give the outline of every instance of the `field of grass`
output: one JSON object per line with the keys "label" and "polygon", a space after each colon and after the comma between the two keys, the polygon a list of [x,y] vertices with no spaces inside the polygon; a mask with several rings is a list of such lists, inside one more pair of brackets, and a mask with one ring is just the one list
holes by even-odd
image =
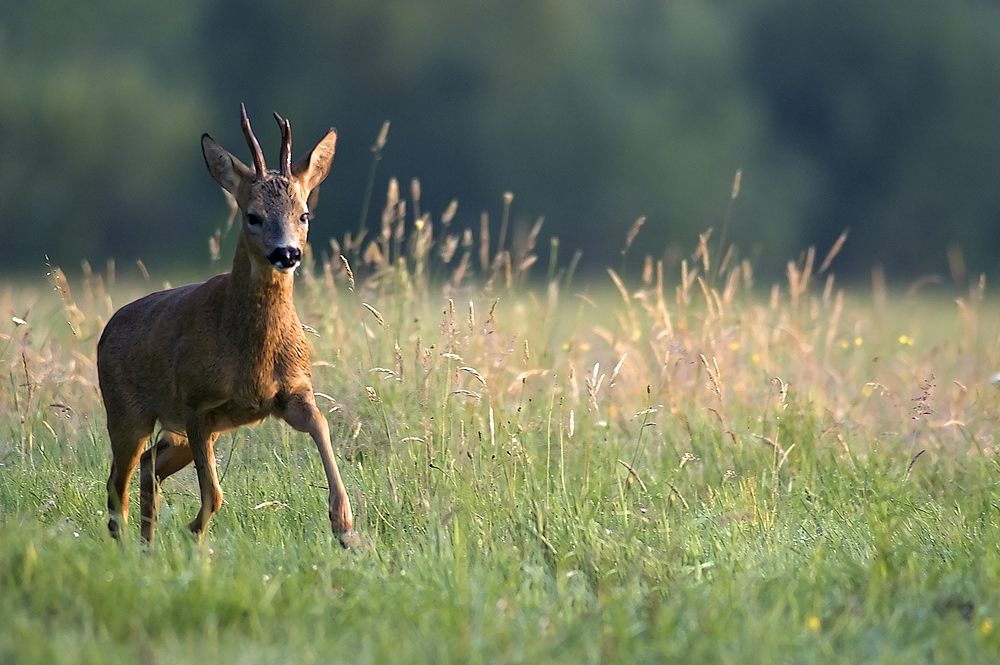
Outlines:
{"label": "field of grass", "polygon": [[633,663],[1000,663],[1000,480],[996,441],[1000,412],[998,316],[982,281],[953,300],[884,292],[844,293],[811,252],[789,265],[787,279],[770,290],[742,263],[715,264],[706,247],[670,271],[653,261],[585,283],[527,234],[498,251],[455,234],[424,217],[404,243],[391,205],[375,241],[335,244],[334,259],[302,271],[296,303],[313,339],[314,383],[329,419],[363,543],[344,552],[331,537],[319,458],[308,438],[274,422],[222,437],[217,448],[225,502],[202,545],[192,541],[185,526],[198,508],[195,474],[190,468],[167,481],[157,544],[148,551],[140,545],[135,513],[121,547],[107,537],[105,495],[109,451],[94,365],[96,337],[114,308],[160,285],[89,273],[72,285],[55,269],[53,288],[0,290],[0,362],[6,375],[0,402],[0,663]]}

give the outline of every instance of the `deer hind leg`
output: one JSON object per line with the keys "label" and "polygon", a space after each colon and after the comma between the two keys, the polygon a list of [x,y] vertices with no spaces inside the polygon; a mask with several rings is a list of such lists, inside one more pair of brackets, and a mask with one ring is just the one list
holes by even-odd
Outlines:
{"label": "deer hind leg", "polygon": [[164,431],[155,445],[142,454],[140,462],[140,501],[142,518],[141,529],[143,540],[150,544],[154,539],[160,502],[160,485],[163,480],[192,462],[193,455],[185,435],[170,431]]}
{"label": "deer hind leg", "polygon": [[187,427],[188,442],[196,468],[199,483],[201,499],[201,507],[196,517],[189,525],[189,529],[201,540],[208,525],[213,516],[221,506],[223,499],[222,491],[218,481],[214,451],[214,444],[219,434],[209,431],[203,423],[192,420]]}
{"label": "deer hind leg", "polygon": [[324,417],[317,407],[311,391],[293,394],[280,416],[296,430],[309,433],[317,446],[327,478],[330,493],[329,500],[329,516],[333,530],[343,547],[348,548],[356,545],[358,540],[353,530],[353,516],[348,496],[333,454],[328,425]]}
{"label": "deer hind leg", "polygon": [[114,411],[108,410],[108,428],[112,451],[112,462],[107,484],[109,517],[108,528],[111,536],[117,539],[121,537],[121,532],[128,519],[128,485],[153,426],[153,420],[144,423],[137,419],[130,419],[112,415]]}

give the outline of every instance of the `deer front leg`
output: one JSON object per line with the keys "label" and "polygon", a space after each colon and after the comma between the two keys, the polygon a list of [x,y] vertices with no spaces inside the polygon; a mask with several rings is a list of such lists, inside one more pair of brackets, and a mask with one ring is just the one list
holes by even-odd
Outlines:
{"label": "deer front leg", "polygon": [[311,391],[294,394],[280,416],[296,430],[308,433],[316,444],[323,464],[329,487],[329,515],[334,532],[344,549],[357,545],[358,539],[353,530],[353,517],[349,499],[333,454],[328,424],[316,405]]}
{"label": "deer front leg", "polygon": [[189,525],[189,529],[201,540],[210,521],[223,502],[223,494],[218,481],[214,451],[214,444],[218,434],[209,431],[204,422],[195,417],[190,419],[187,426],[188,442],[197,472],[201,498],[201,507],[196,517]]}

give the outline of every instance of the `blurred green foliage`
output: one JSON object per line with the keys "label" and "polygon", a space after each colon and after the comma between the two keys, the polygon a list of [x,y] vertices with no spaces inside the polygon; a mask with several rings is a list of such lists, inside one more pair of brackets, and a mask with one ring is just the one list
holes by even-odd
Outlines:
{"label": "blurred green foliage", "polygon": [[292,119],[298,153],[334,124],[340,132],[338,155],[312,234],[315,246],[358,226],[374,137],[386,118],[393,127],[378,175],[372,221],[388,176],[422,180],[422,209],[437,214],[454,197],[460,201],[457,223],[478,229],[480,211],[499,212],[503,191],[515,192],[514,218],[523,222],[545,215],[546,229],[598,267],[617,262],[627,229],[640,214],[649,217],[639,239],[644,254],[675,256],[705,228],[722,226],[736,169],[744,173],[728,236],[774,270],[810,243],[824,250],[847,227],[852,235],[835,269],[862,276],[874,262],[885,264],[892,278],[947,271],[944,247],[960,245],[970,271],[994,270],[1000,250],[1000,14],[1000,5],[980,0],[841,0],[678,0],[673,2],[569,0],[487,2],[403,0],[365,3],[344,0],[138,3],[117,0],[71,3],[37,0],[7,5],[0,16],[0,213],[9,248],[3,271],[40,271],[46,254],[62,265],[140,258],[152,267],[202,266],[207,260],[207,238],[226,217],[224,201],[202,166],[198,136],[206,130],[240,156],[247,154],[238,123],[238,103],[245,100],[268,155],[277,150],[278,133],[268,115],[275,109]]}

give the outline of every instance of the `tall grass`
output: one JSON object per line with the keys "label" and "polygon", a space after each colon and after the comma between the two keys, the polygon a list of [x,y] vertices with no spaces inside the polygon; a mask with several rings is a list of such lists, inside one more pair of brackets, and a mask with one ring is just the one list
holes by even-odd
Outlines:
{"label": "tall grass", "polygon": [[[305,438],[273,423],[227,435],[218,445],[225,503],[202,546],[191,542],[184,527],[199,501],[193,471],[167,481],[158,544],[145,552],[133,523],[121,548],[106,538],[104,509],[108,448],[94,365],[96,337],[115,308],[152,287],[87,267],[77,284],[52,267],[50,290],[4,288],[0,356],[7,378],[0,404],[0,662],[540,662],[990,662],[1000,656],[995,624],[1000,576],[996,444],[1000,392],[988,380],[998,361],[997,312],[981,279],[954,300],[839,289],[829,268],[842,240],[827,252],[808,251],[788,264],[783,284],[757,285],[752,266],[706,232],[692,254],[674,266],[647,256],[585,284],[558,255],[559,241],[542,242],[542,222],[521,228],[511,224],[512,197],[505,197],[497,236],[490,216],[460,228],[455,204],[437,218],[421,209],[417,182],[406,199],[393,181],[378,226],[314,248],[301,275],[296,304],[313,340],[314,383],[330,421],[364,541],[358,550],[342,553],[331,540],[317,455]],[[641,221],[626,236],[623,257],[635,256]]]}

